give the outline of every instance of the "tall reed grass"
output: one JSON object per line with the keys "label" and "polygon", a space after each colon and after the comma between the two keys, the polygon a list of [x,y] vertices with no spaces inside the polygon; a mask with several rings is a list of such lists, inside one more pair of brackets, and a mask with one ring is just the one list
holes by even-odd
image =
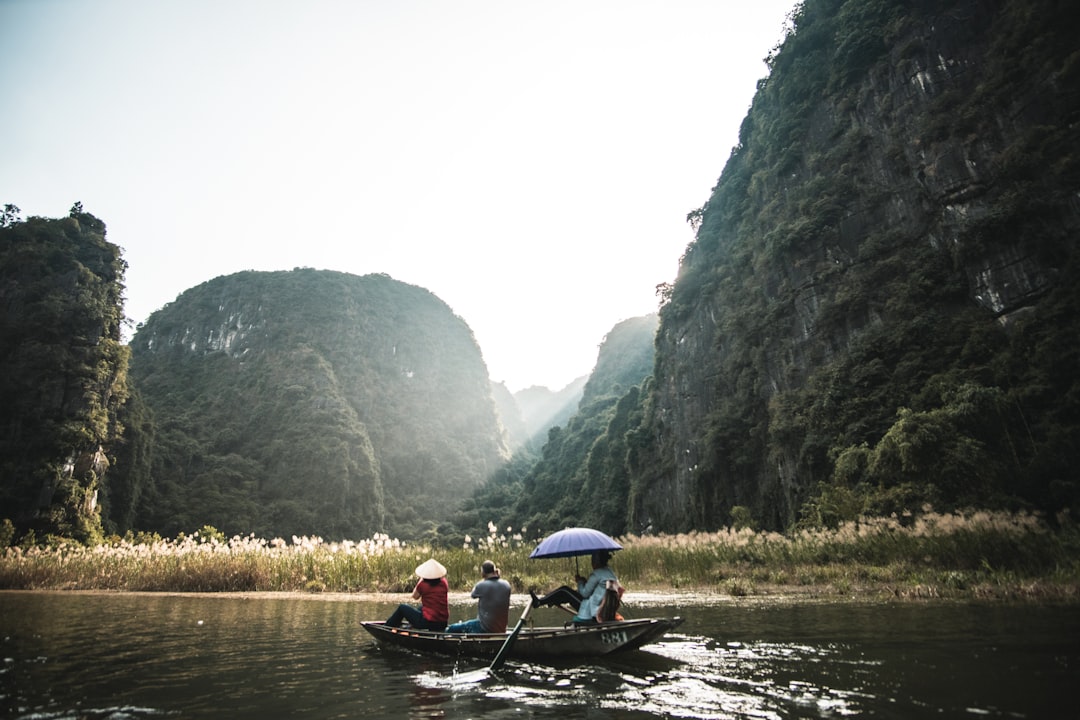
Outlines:
{"label": "tall reed grass", "polygon": [[[625,536],[611,564],[629,590],[710,592],[737,595],[810,591],[832,595],[871,592],[905,596],[956,597],[985,596],[1037,596],[1080,600],[1080,531],[1068,521],[1052,529],[1034,514],[981,512],[941,514],[930,511],[904,517],[866,518],[831,529],[805,530],[784,534],[735,529],[673,535]],[[490,524],[488,536],[453,547],[406,543],[378,534],[366,540],[331,542],[315,537],[264,540],[253,535],[225,538],[211,528],[172,540],[120,538],[92,547],[70,544],[7,548],[0,559],[0,589],[79,589],[193,592],[254,591],[410,592],[415,582],[414,567],[433,556],[446,566],[452,590],[467,591],[478,578],[480,562],[492,558],[518,592],[564,584],[579,570],[588,575],[589,559],[529,560],[535,542],[509,530],[501,534]]]}

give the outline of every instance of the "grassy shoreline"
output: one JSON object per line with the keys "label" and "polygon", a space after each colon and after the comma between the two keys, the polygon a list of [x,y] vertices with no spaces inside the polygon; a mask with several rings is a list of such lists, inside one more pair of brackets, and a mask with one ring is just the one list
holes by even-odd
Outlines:
{"label": "grassy shoreline", "polygon": [[[675,606],[696,607],[726,604],[775,606],[788,604],[841,603],[867,604],[874,603],[939,602],[988,603],[1080,606],[1080,584],[1036,581],[1013,585],[997,583],[961,592],[951,591],[942,593],[929,586],[920,585],[901,588],[891,585],[868,585],[841,590],[831,585],[797,586],[757,586],[752,594],[732,594],[706,587],[678,591],[662,588],[650,588],[627,592],[623,602],[629,607]],[[398,592],[278,590],[237,590],[215,591],[44,588],[0,588],[0,594],[135,595],[158,597],[191,597],[233,599],[268,599],[309,600],[327,602],[374,602],[390,604],[412,601],[409,591]],[[472,606],[476,603],[467,592],[450,592],[450,606]],[[522,608],[528,597],[528,593],[515,591],[511,598],[511,608]]]}
{"label": "grassy shoreline", "polygon": [[[925,513],[903,517],[866,518],[831,529],[806,530],[782,535],[744,529],[657,536],[625,536],[612,564],[631,596],[727,598],[789,598],[807,601],[949,599],[1080,603],[1080,530],[1070,522],[1059,522],[1052,528],[1037,514],[974,512],[949,514]],[[493,558],[518,594],[557,586],[588,566],[588,560],[528,560],[535,543],[507,530],[451,549],[405,543],[380,535],[361,541],[327,542],[319,538],[260,539],[253,536],[226,538],[211,528],[174,540],[127,538],[91,547],[69,544],[7,548],[0,557],[0,589],[194,593],[284,593],[392,596],[412,591],[414,567],[431,556],[446,565],[452,592],[469,592],[483,559]]]}

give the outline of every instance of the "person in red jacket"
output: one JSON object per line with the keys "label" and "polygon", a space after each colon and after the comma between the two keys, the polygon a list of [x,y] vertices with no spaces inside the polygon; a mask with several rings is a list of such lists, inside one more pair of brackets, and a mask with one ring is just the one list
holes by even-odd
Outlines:
{"label": "person in red jacket", "polygon": [[448,593],[448,584],[446,578],[446,568],[432,558],[416,568],[415,573],[420,579],[417,583],[412,594],[412,599],[421,601],[421,607],[401,603],[385,624],[394,627],[399,627],[403,620],[407,620],[411,628],[438,631],[445,631],[449,618]]}

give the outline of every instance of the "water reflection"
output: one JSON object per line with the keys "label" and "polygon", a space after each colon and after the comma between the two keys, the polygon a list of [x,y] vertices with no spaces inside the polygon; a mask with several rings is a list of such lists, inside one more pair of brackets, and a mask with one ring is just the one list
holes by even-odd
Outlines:
{"label": "water reflection", "polygon": [[426,687],[419,683],[414,686],[413,692],[410,697],[410,701],[408,717],[417,719],[440,718],[446,717],[444,706],[452,697],[449,691],[443,688],[433,687]]}
{"label": "water reflection", "polygon": [[702,718],[737,717],[822,717],[857,714],[865,709],[862,701],[873,698],[865,693],[833,687],[808,670],[808,666],[825,667],[841,667],[845,683],[850,685],[856,668],[835,648],[795,644],[734,642],[724,645],[712,641],[688,637],[682,642],[666,642],[652,651],[683,660],[682,668],[668,676],[666,686],[649,688],[643,695],[651,707],[659,710],[665,705],[679,707],[679,716]]}
{"label": "water reflection", "polygon": [[[905,607],[876,605],[864,607],[775,608],[763,611],[730,609],[722,632],[735,640],[678,633],[637,653],[579,666],[559,667],[534,664],[509,664],[506,672],[480,685],[460,688],[456,691],[529,709],[532,717],[822,718],[855,716],[1032,718],[1052,717],[1065,700],[1065,686],[1080,678],[1080,640],[1077,616],[1065,608],[929,606]],[[452,675],[431,672],[414,676],[414,681],[426,687],[454,687]],[[772,635],[793,637],[793,641],[776,641]]]}
{"label": "water reflection", "polygon": [[0,593],[0,716],[19,718],[263,718],[268,717],[363,718],[690,718],[759,719],[844,717],[1027,718],[1053,717],[1080,676],[1080,618],[1074,609],[931,605],[729,605],[704,608],[649,607],[653,615],[686,615],[685,631],[636,653],[583,663],[508,663],[501,673],[476,682],[477,660],[430,657],[374,645],[359,625],[361,620],[386,616],[394,603],[361,602],[354,599]]}
{"label": "water reflection", "polygon": [[677,635],[662,643],[626,657],[577,667],[557,667],[535,664],[510,664],[507,671],[480,685],[458,685],[453,676],[431,671],[413,676],[417,684],[427,688],[450,689],[504,701],[513,706],[551,711],[551,717],[584,710],[594,711],[603,717],[760,718],[845,716],[863,712],[865,700],[875,700],[870,694],[835,689],[794,678],[799,664],[809,662],[830,662],[829,651],[816,648],[768,643],[753,645],[734,643],[727,647],[701,636]]}

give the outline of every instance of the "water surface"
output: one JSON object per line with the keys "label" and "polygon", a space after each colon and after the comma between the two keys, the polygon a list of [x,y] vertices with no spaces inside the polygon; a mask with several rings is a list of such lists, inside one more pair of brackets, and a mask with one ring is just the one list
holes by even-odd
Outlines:
{"label": "water surface", "polygon": [[[1080,615],[1075,608],[960,604],[842,604],[732,600],[689,606],[627,600],[627,616],[683,615],[687,622],[662,642],[636,652],[598,661],[559,664],[509,663],[501,674],[478,683],[464,681],[484,664],[472,659],[427,657],[374,645],[359,622],[388,616],[394,603],[346,596],[245,596],[47,593],[0,592],[0,714],[15,718],[550,718],[912,718],[1046,718],[1072,716],[1074,689],[1080,677]],[[566,617],[548,609],[535,613],[537,623],[560,624]],[[471,604],[453,606],[454,620],[469,614]]]}

